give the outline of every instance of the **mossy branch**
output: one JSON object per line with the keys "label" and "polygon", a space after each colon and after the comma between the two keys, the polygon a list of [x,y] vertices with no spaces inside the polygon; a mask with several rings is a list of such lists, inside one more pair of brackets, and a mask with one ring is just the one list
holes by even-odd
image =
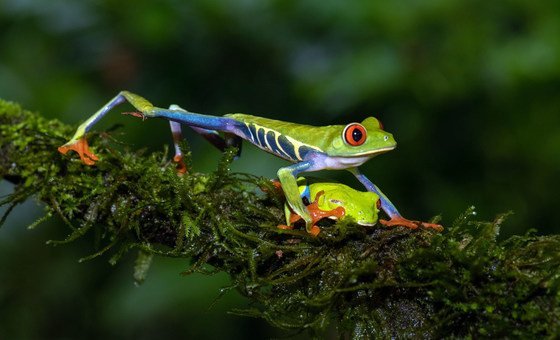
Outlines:
{"label": "mossy branch", "polygon": [[362,337],[450,337],[454,336],[517,337],[555,336],[560,333],[560,252],[560,236],[515,236],[501,243],[495,239],[506,215],[501,215],[491,222],[471,222],[473,210],[468,210],[441,234],[429,231],[379,227],[367,228],[349,222],[325,225],[319,237],[309,236],[304,230],[284,231],[275,227],[283,220],[282,199],[266,179],[228,171],[235,150],[226,151],[216,170],[212,174],[190,173],[178,177],[165,152],[146,155],[115,149],[105,134],[92,135],[91,145],[102,158],[94,167],[84,166],[77,158],[59,155],[57,148],[74,132],[72,127],[23,110],[16,104],[0,101],[0,176],[16,184],[14,192],[0,202],[7,210],[0,223],[13,207],[31,197],[45,203],[46,215],[34,224],[56,215],[69,228],[69,235],[64,241],[52,241],[53,245],[70,242],[94,231],[101,240],[99,248],[85,260],[111,251],[110,263],[116,263],[122,255],[134,249],[138,250],[135,279],[143,281],[153,255],[188,258],[193,262],[188,273],[225,271],[231,276],[232,286],[250,299],[252,307],[233,311],[238,314],[267,319],[273,325],[296,332],[306,330],[318,336],[334,326],[341,336]]}

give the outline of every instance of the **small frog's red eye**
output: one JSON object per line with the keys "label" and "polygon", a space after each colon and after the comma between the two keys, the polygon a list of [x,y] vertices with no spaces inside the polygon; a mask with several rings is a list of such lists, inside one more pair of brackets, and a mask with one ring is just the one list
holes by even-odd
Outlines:
{"label": "small frog's red eye", "polygon": [[379,129],[382,130],[384,130],[384,126],[381,121],[378,120],[379,125]]}
{"label": "small frog's red eye", "polygon": [[381,208],[381,201],[379,198],[376,203],[376,206],[378,210]]}
{"label": "small frog's red eye", "polygon": [[365,128],[361,124],[357,123],[351,123],[345,127],[343,133],[343,137],[346,143],[353,146],[357,146],[362,145],[365,141],[367,137],[367,133]]}

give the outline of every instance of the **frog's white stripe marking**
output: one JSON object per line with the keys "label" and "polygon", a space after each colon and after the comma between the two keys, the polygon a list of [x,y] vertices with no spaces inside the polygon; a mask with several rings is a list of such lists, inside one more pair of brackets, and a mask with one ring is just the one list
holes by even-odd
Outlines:
{"label": "frog's white stripe marking", "polygon": [[265,127],[259,127],[262,128],[264,131],[263,137],[264,135],[264,141],[266,145],[267,149],[272,151],[273,149],[270,145],[268,141],[267,135],[269,131],[272,131],[274,134],[275,132],[274,130],[263,128]]}
{"label": "frog's white stripe marking", "polygon": [[252,142],[254,143],[255,141],[255,135],[254,137],[250,126],[248,123],[245,123],[246,126],[248,131],[249,131],[250,137]]}

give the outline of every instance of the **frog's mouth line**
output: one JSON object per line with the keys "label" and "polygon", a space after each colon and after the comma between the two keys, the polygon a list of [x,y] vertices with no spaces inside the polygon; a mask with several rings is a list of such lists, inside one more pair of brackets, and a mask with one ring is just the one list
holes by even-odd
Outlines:
{"label": "frog's mouth line", "polygon": [[371,156],[381,154],[395,149],[396,148],[396,144],[395,146],[385,147],[387,148],[378,149],[361,153],[355,154],[351,156],[350,156],[347,158],[360,157],[366,156],[373,155]]}

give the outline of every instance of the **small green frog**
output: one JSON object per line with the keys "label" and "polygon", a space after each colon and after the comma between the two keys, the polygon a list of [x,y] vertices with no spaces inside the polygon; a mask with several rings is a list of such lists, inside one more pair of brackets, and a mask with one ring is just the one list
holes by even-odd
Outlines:
{"label": "small green frog", "polygon": [[[297,179],[301,198],[311,215],[313,222],[313,226],[310,233],[316,235],[320,232],[319,228],[315,226],[316,222],[323,218],[340,219],[351,217],[359,224],[365,226],[372,226],[377,223],[379,210],[381,206],[381,201],[378,195],[373,192],[364,192],[356,190],[344,184],[336,183],[319,182],[310,184],[303,176]],[[294,223],[302,218],[292,210],[287,202],[284,207],[286,219],[286,225],[281,225],[280,228],[285,229],[292,229]]]}

